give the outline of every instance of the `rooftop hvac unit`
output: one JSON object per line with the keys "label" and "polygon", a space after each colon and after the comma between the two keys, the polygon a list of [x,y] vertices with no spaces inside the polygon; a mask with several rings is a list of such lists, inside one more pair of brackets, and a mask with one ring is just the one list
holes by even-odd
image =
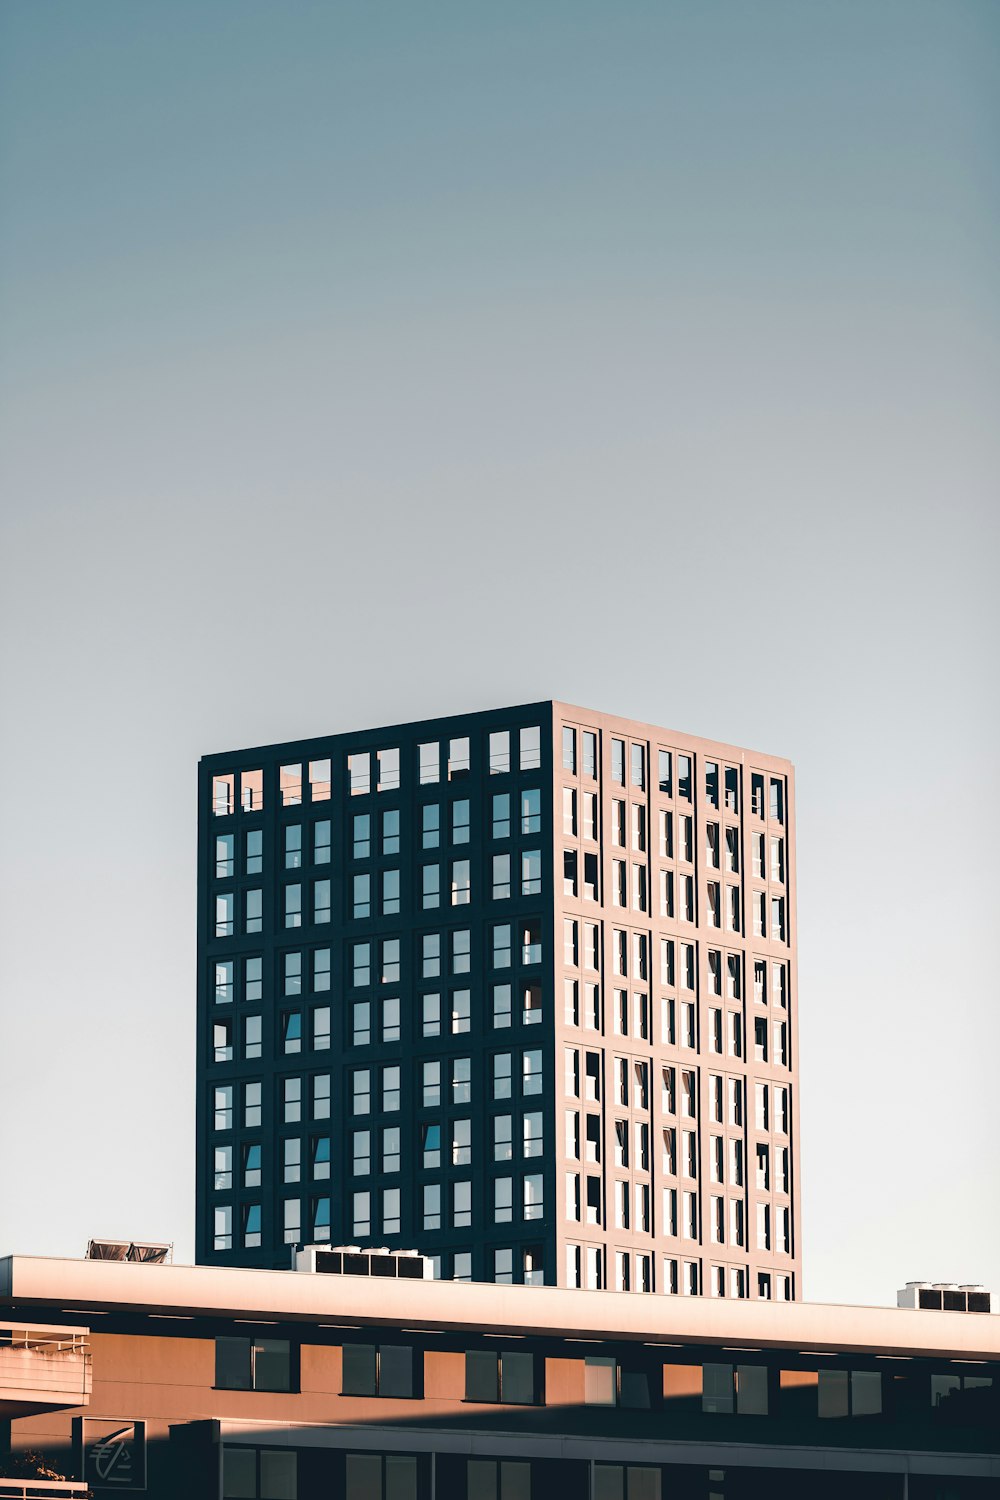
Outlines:
{"label": "rooftop hvac unit", "polygon": [[1000,1299],[980,1284],[931,1283],[924,1281],[908,1282],[904,1288],[897,1293],[897,1306],[903,1308],[974,1313],[1000,1313]]}
{"label": "rooftop hvac unit", "polygon": [[291,1262],[295,1271],[322,1274],[378,1277],[394,1279],[432,1279],[430,1262],[416,1250],[391,1250],[387,1248],[360,1248],[356,1246],[332,1247],[321,1245],[295,1248]]}
{"label": "rooftop hvac unit", "polygon": [[110,1239],[92,1239],[87,1242],[86,1260],[96,1260],[156,1264],[165,1264],[171,1260],[173,1247],[170,1243],[141,1242]]}

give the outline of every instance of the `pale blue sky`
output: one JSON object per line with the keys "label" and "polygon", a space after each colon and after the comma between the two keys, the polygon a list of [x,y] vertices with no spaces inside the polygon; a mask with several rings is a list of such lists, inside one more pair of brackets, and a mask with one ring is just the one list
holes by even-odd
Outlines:
{"label": "pale blue sky", "polygon": [[668,3],[348,4],[8,0],[0,9],[0,449],[3,768],[0,777],[0,1250],[78,1254],[90,1233],[164,1236],[192,1254],[195,761],[205,751],[552,695],[790,756],[798,767],[804,1248],[808,1297],[886,1301],[907,1277],[1000,1282],[994,1071],[997,1046],[997,551],[1000,9],[988,0]]}

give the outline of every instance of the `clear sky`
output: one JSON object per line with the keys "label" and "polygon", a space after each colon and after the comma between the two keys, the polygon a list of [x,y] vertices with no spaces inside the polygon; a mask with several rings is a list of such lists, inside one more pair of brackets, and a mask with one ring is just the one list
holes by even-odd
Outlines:
{"label": "clear sky", "polygon": [[805,1294],[815,1299],[888,1301],[908,1277],[1000,1283],[997,1171],[998,946],[997,578],[1000,361],[1000,7],[992,0],[672,0],[338,3],[334,0],[6,0],[0,8],[0,609],[3,617],[0,798],[0,1251],[79,1255],[91,1233],[164,1237],[193,1254],[195,765],[206,751],[552,696],[789,756],[797,765]]}

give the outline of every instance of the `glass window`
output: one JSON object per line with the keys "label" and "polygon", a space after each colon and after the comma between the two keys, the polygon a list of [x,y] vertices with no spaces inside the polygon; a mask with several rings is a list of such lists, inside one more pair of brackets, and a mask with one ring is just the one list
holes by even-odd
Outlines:
{"label": "glass window", "polygon": [[493,1029],[499,1029],[510,1027],[512,1023],[512,988],[510,984],[495,984],[492,989],[493,1011]]}
{"label": "glass window", "polygon": [[224,834],[215,836],[215,872],[217,878],[228,878],[234,875],[234,834]]}
{"label": "glass window", "polygon": [[311,1152],[312,1174],[315,1179],[330,1179],[331,1144],[330,1136],[313,1136],[312,1141]]}
{"label": "glass window", "polygon": [[448,759],[448,777],[450,781],[468,776],[470,767],[469,737],[460,737],[449,740]]}
{"label": "glass window", "polygon": [[313,920],[315,924],[329,923],[331,916],[331,882],[328,878],[313,882]]}
{"label": "glass window", "polygon": [[510,736],[509,731],[498,731],[490,733],[489,740],[490,774],[504,774],[510,772]]}
{"label": "glass window", "polygon": [[285,827],[284,834],[284,860],[286,869],[299,869],[302,864],[302,828],[300,824],[290,824]]}
{"label": "glass window", "polygon": [[471,864],[469,860],[457,860],[452,862],[451,901],[452,906],[458,905],[469,904],[471,897]]}
{"label": "glass window", "polygon": [[369,858],[371,850],[371,816],[367,814],[356,814],[353,818],[353,857],[356,859]]}
{"label": "glass window", "polygon": [[214,991],[216,1004],[228,1004],[233,1002],[233,982],[234,966],[232,960],[216,962],[214,969]]}
{"label": "glass window", "polygon": [[309,762],[308,768],[311,802],[318,802],[330,800],[331,792],[331,762],[329,757]]}
{"label": "glass window", "polygon": [[440,865],[423,865],[422,870],[422,903],[423,909],[437,909],[440,905]]}
{"label": "glass window", "polygon": [[521,729],[519,733],[519,763],[521,771],[538,768],[541,764],[541,739],[539,727],[527,727]]}
{"label": "glass window", "polygon": [[457,844],[469,843],[470,827],[470,803],[468,799],[458,799],[452,805],[452,844]]}
{"label": "glass window", "polygon": [[510,835],[510,793],[499,793],[492,796],[492,839],[507,839]]}
{"label": "glass window", "polygon": [[440,994],[436,993],[422,995],[422,1035],[427,1036],[435,1036],[440,1034],[441,1026],[441,1005]]}
{"label": "glass window", "polygon": [[361,874],[353,876],[353,893],[352,914],[355,919],[366,918],[370,916],[370,874]]}
{"label": "glass window", "polygon": [[541,827],[540,789],[525,789],[521,795],[521,833],[526,834],[539,832]]}
{"label": "glass window", "polygon": [[440,781],[440,747],[438,742],[428,742],[418,746],[419,768],[419,780],[421,784],[432,784]]}
{"label": "glass window", "polygon": [[521,893],[525,895],[541,893],[541,850],[523,850],[521,857]]}
{"label": "glass window", "polygon": [[440,805],[436,803],[425,803],[422,809],[422,848],[427,849],[440,847]]}
{"label": "glass window", "polygon": [[383,812],[382,819],[382,853],[386,856],[398,854],[400,849],[400,813],[398,809],[391,809]]}
{"label": "glass window", "polygon": [[279,787],[282,806],[288,806],[301,805],[302,797],[302,764],[284,765],[279,768]]}
{"label": "glass window", "polygon": [[562,732],[562,760],[563,768],[571,773],[576,774],[576,731],[572,728],[564,726]]}
{"label": "glass window", "polygon": [[501,855],[494,855],[492,859],[492,896],[494,900],[506,899],[510,897],[510,855],[505,854]]}
{"label": "glass window", "polygon": [[400,910],[400,870],[383,870],[382,875],[382,915],[398,914]]}
{"label": "glass window", "polygon": [[350,794],[352,796],[369,794],[371,790],[371,758],[370,753],[356,753],[348,756],[348,767]]}

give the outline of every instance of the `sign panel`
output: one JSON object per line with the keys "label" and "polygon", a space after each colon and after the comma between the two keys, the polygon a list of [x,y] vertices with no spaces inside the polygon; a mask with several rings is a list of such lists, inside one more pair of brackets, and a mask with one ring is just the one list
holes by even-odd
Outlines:
{"label": "sign panel", "polygon": [[77,1420],[81,1476],[92,1489],[100,1491],[144,1491],[146,1487],[146,1450],[144,1421],[84,1418]]}

